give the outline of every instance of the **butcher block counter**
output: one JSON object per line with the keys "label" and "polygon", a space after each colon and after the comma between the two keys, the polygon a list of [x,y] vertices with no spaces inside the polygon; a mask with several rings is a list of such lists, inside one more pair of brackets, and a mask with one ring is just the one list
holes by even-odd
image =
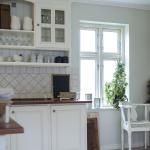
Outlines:
{"label": "butcher block counter", "polygon": [[84,104],[88,103],[86,104],[92,103],[92,101],[86,100],[63,100],[55,99],[47,98],[49,99],[39,98],[26,98],[22,99],[12,99],[12,105],[23,105],[38,104]]}
{"label": "butcher block counter", "polygon": [[23,127],[17,123],[17,122],[12,119],[10,119],[9,123],[5,123],[4,121],[0,121],[0,135],[13,134],[19,133],[23,133],[24,131]]}

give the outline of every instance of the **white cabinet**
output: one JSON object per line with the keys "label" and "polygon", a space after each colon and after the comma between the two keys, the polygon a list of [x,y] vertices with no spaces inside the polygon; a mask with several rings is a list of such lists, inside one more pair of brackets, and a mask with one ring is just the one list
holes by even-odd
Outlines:
{"label": "white cabinet", "polygon": [[49,3],[44,5],[40,4],[36,5],[36,14],[35,18],[36,22],[35,24],[36,36],[36,46],[39,47],[44,48],[49,48],[53,50],[69,50],[70,48],[70,9],[68,4],[63,3],[59,2],[60,3]]}
{"label": "white cabinet", "polygon": [[87,140],[86,134],[87,130],[86,123],[86,115],[85,106],[83,105],[67,106],[52,106],[51,112],[52,124],[52,150],[85,150],[87,149],[86,144],[87,146],[86,138]]}
{"label": "white cabinet", "polygon": [[[4,29],[0,29],[0,46],[1,50],[0,51],[2,55],[0,66],[31,66],[42,67],[46,66],[51,67],[51,66],[58,67],[68,67],[70,62],[71,37],[71,21],[70,17],[71,13],[70,7],[71,5],[69,1],[51,0],[27,0],[23,1],[16,1],[17,8],[13,8],[12,6],[11,15],[15,15],[19,16],[21,21],[23,21],[25,16],[32,18],[33,22],[33,31],[23,30],[23,22],[21,24],[21,30]],[[17,55],[22,57],[20,61],[14,59],[14,56],[17,52]],[[42,55],[42,59],[38,62],[38,55]],[[55,61],[55,58],[59,56],[59,61]],[[34,54],[37,59],[31,59]],[[21,51],[16,52],[16,49],[21,50]],[[26,52],[27,48],[31,51]],[[1,3],[8,3],[6,2],[0,2]],[[25,10],[22,12],[22,8]],[[8,53],[8,50],[12,51]],[[4,50],[7,49],[7,51]]]}
{"label": "white cabinet", "polygon": [[74,105],[66,104],[65,105],[61,105],[29,106],[16,106],[11,108],[11,117],[13,118],[24,127],[24,133],[22,134],[12,135],[10,139],[10,150],[87,150],[87,122],[86,109],[86,105],[84,104]]}
{"label": "white cabinet", "polygon": [[[19,28],[17,29],[4,29],[0,28],[0,48],[9,49],[29,49],[33,48],[35,44],[33,43],[35,42],[34,40],[35,36],[34,27],[32,28],[31,32],[30,30],[25,30],[23,27],[24,17],[28,16],[29,17],[32,19],[33,25],[34,26],[34,4],[34,0],[26,0],[22,1],[17,1],[13,2],[16,3],[16,7],[12,7],[10,8],[11,10],[9,15],[11,16],[15,16],[14,15],[18,17],[18,21],[19,21],[21,25],[19,30]],[[11,0],[6,0],[8,1],[0,1],[0,4],[11,4]],[[12,18],[11,19],[12,21]]]}
{"label": "white cabinet", "polygon": [[49,138],[50,121],[49,120],[49,107],[47,106],[27,106],[23,107],[19,106],[20,107],[12,107],[11,110],[11,117],[15,119],[18,123],[24,127],[24,133],[22,134],[12,135],[10,141],[11,141],[10,148],[12,150],[50,150],[49,145],[51,140]]}

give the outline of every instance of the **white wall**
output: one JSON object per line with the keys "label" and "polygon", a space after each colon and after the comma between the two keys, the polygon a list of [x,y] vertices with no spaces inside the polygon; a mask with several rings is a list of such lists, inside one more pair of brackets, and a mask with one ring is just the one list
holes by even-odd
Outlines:
{"label": "white wall", "polygon": [[[130,92],[129,99],[130,101],[136,103],[143,103],[146,99],[146,83],[150,76],[150,71],[149,67],[150,61],[150,28],[149,30],[150,24],[150,11],[141,10],[124,8],[118,7],[104,6],[88,4],[73,3],[72,6],[72,66],[73,64],[72,70],[74,70],[74,74],[77,79],[78,84],[79,82],[79,60],[78,62],[79,54],[79,21],[82,20],[118,23],[125,24],[129,24],[129,61],[130,59],[129,68],[129,94]],[[100,110],[100,138],[101,146],[102,150],[105,149],[118,148],[120,145],[120,112],[113,110]],[[135,146],[143,144],[143,135],[139,136],[135,136],[133,142]]]}

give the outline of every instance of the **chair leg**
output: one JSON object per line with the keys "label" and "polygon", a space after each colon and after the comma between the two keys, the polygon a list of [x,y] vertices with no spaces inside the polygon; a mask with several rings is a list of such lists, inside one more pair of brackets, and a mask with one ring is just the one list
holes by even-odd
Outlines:
{"label": "chair leg", "polygon": [[124,150],[124,131],[122,127],[121,132],[121,144],[122,150]]}
{"label": "chair leg", "polygon": [[131,150],[131,144],[132,136],[131,138],[132,135],[130,131],[128,133],[128,144],[129,150]]}
{"label": "chair leg", "polygon": [[145,149],[147,149],[147,135],[148,135],[146,131],[145,132]]}

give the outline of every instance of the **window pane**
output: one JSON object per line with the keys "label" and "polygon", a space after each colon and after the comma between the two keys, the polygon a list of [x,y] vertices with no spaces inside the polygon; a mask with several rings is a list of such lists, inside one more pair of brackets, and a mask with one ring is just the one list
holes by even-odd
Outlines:
{"label": "window pane", "polygon": [[80,77],[80,85],[81,93],[80,97],[81,99],[85,99],[85,94],[91,93],[92,94],[92,98],[95,97],[95,60],[85,60],[81,59],[81,64],[80,68],[81,66]]}
{"label": "window pane", "polygon": [[41,38],[42,42],[51,42],[51,28],[41,28]]}
{"label": "window pane", "polygon": [[[104,63],[103,78],[103,89],[105,87],[105,83],[107,82],[111,82],[113,78],[113,74],[114,74],[116,68],[117,62],[116,60],[106,60],[102,63]],[[105,92],[104,94],[104,100],[105,98]],[[103,103],[106,104],[106,102]],[[104,89],[103,90],[104,92]]]}
{"label": "window pane", "polygon": [[118,33],[117,32],[109,31],[103,31],[103,48],[104,52],[117,53],[118,51]]}
{"label": "window pane", "polygon": [[96,45],[95,47],[96,43],[95,45],[96,41],[96,31],[94,30],[80,30],[80,51],[93,52],[97,51],[96,50]]}

